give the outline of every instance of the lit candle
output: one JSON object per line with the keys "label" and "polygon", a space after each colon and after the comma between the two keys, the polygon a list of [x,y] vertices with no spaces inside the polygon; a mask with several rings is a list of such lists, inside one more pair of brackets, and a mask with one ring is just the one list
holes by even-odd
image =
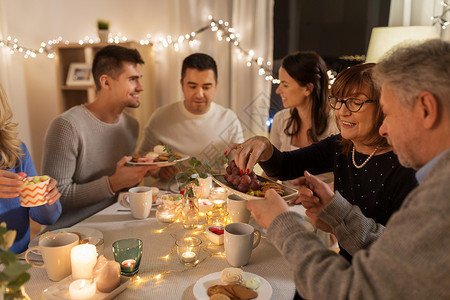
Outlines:
{"label": "lit candle", "polygon": [[190,263],[195,261],[196,259],[196,253],[195,253],[191,251],[187,251],[183,253],[182,254],[182,260],[186,263]]}
{"label": "lit candle", "polygon": [[69,292],[71,299],[88,299],[94,296],[96,292],[96,283],[89,280],[81,279],[79,279],[72,282],[69,287]]}
{"label": "lit candle", "polygon": [[92,272],[95,265],[97,261],[97,254],[96,247],[91,244],[83,244],[76,246],[71,249],[71,257],[72,275],[72,279],[90,279],[92,276]]}
{"label": "lit candle", "polygon": [[122,263],[123,266],[126,267],[130,267],[132,266],[137,262],[133,259],[126,259],[128,260],[124,260]]}

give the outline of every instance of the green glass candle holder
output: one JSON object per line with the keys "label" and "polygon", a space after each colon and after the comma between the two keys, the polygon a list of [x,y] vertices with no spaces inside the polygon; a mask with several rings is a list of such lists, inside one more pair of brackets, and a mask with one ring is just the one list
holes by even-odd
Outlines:
{"label": "green glass candle holder", "polygon": [[142,240],[134,238],[129,238],[116,241],[112,245],[115,261],[119,263],[121,268],[121,275],[128,276],[132,276],[138,272],[143,250],[143,244]]}

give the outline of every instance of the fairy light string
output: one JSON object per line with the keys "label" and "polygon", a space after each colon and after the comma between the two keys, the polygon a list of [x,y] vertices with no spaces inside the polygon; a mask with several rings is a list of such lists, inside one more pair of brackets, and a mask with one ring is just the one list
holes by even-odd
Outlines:
{"label": "fairy light string", "polygon": [[[138,41],[142,45],[153,45],[156,50],[160,50],[171,47],[175,51],[179,51],[184,43],[188,43],[190,47],[194,47],[200,43],[197,38],[201,33],[209,30],[215,33],[218,41],[225,41],[231,44],[235,48],[238,53],[238,58],[244,61],[248,67],[257,66],[259,75],[264,76],[265,80],[270,81],[275,84],[280,82],[273,77],[272,66],[272,62],[261,57],[255,56],[255,51],[251,49],[247,50],[241,47],[240,38],[240,34],[236,32],[234,28],[230,26],[229,22],[215,19],[211,16],[208,17],[209,24],[204,26],[193,32],[175,37],[169,35],[165,38],[160,38],[155,41],[151,34],[147,34],[145,38]],[[22,45],[17,38],[9,36],[5,39],[0,39],[0,47],[4,47],[8,48],[11,55],[18,54],[22,54],[24,58],[35,58],[39,55],[45,55],[49,58],[55,58],[55,53],[54,45],[62,43],[67,44],[72,43],[60,37],[56,39],[45,42],[41,42],[40,47],[36,49]],[[113,44],[120,44],[128,41],[127,37],[118,32],[109,36],[108,43]],[[92,44],[99,41],[98,37],[93,38],[86,36],[75,43],[82,44]]]}
{"label": "fairy light string", "polygon": [[448,2],[446,1],[441,1],[440,5],[441,4],[443,8],[441,15],[431,17],[432,23],[432,25],[439,24],[439,27],[440,25],[442,29],[446,29],[446,28],[449,24],[449,22],[447,18],[445,16],[450,10],[450,6]]}

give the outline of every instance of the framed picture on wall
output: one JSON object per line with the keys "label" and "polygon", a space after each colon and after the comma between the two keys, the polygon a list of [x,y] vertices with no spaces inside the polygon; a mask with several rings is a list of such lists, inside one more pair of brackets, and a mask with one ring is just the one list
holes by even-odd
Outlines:
{"label": "framed picture on wall", "polygon": [[71,63],[69,69],[67,76],[66,83],[67,86],[80,86],[93,85],[94,83],[90,65],[85,63]]}

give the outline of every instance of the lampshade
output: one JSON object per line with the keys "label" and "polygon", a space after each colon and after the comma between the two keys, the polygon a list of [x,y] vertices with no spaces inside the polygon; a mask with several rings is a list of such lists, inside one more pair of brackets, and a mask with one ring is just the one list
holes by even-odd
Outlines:
{"label": "lampshade", "polygon": [[381,57],[393,47],[405,41],[419,41],[428,39],[439,38],[439,34],[437,28],[432,26],[400,26],[396,27],[376,27],[372,29],[372,31],[365,62],[368,63],[377,63]]}

